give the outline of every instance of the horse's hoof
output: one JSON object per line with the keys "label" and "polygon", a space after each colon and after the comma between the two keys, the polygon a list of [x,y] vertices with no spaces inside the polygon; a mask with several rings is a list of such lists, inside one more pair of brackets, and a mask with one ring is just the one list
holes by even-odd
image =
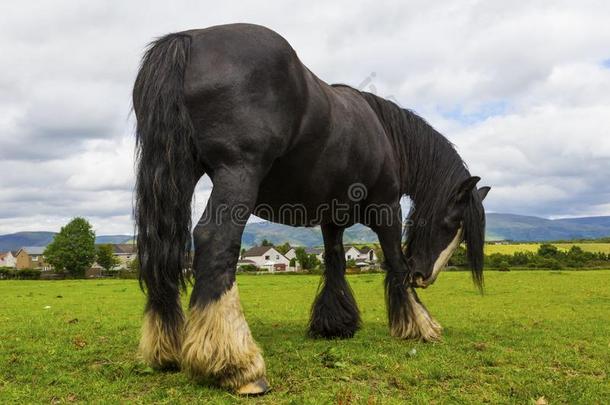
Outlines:
{"label": "horse's hoof", "polygon": [[249,383],[242,386],[236,390],[237,394],[242,395],[262,395],[266,393],[271,389],[266,379],[263,377],[258,380],[254,382]]}

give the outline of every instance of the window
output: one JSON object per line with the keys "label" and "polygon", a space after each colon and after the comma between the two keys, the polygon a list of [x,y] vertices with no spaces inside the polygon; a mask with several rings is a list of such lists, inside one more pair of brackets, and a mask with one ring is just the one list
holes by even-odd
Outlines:
{"label": "window", "polygon": [[270,256],[268,255],[266,255],[264,256],[265,260],[270,260]]}
{"label": "window", "polygon": [[279,255],[276,255],[276,260],[279,260]]}

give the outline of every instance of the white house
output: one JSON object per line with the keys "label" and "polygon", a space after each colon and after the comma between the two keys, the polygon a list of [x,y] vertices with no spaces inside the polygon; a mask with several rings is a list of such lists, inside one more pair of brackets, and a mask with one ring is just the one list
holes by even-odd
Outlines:
{"label": "white house", "polygon": [[362,248],[357,248],[354,246],[345,246],[345,257],[346,261],[355,260],[357,266],[362,267],[366,266],[377,261],[377,256],[375,253],[374,249],[367,246],[363,246]]}
{"label": "white house", "polygon": [[315,255],[318,260],[322,263],[324,263],[324,249],[322,248],[305,248],[305,251],[306,253],[311,255],[311,254]]}
{"label": "white house", "polygon": [[290,260],[280,253],[272,246],[257,246],[251,248],[243,253],[241,257],[240,263],[247,261],[260,268],[267,268],[270,272],[281,271],[286,271],[290,263]]}
{"label": "white house", "polygon": [[[312,255],[311,254],[315,255],[318,260],[322,263],[324,262],[324,250],[321,248],[303,248],[306,254]],[[292,247],[294,248],[290,248],[284,256],[290,260],[295,259],[296,259],[296,248]]]}
{"label": "white house", "polygon": [[373,248],[366,246],[364,246],[359,249],[358,249],[360,253],[360,257],[359,258],[368,262],[375,262],[379,259],[378,258]]}
{"label": "white house", "polygon": [[[354,246],[348,245],[345,248],[345,261],[354,260],[358,266],[366,266],[377,261],[377,256],[372,248],[365,246],[360,249]],[[323,264],[324,260],[324,249],[320,248],[305,248],[305,252],[308,254],[314,254]],[[296,248],[292,248],[284,255],[290,260],[296,257]]]}
{"label": "white house", "polygon": [[11,251],[7,251],[9,252],[0,253],[0,267],[10,267],[15,268],[17,263],[17,260],[13,255]]}
{"label": "white house", "polygon": [[119,259],[119,268],[127,268],[130,262],[134,260],[137,256],[137,248],[135,243],[127,243],[123,244],[112,244],[113,250],[113,255]]}
{"label": "white house", "polygon": [[346,261],[353,260],[357,260],[359,259],[361,254],[359,250],[356,247],[352,246],[345,246],[345,259]]}
{"label": "white house", "polygon": [[285,253],[287,254],[283,255],[289,260],[296,259],[296,249],[292,247]]}

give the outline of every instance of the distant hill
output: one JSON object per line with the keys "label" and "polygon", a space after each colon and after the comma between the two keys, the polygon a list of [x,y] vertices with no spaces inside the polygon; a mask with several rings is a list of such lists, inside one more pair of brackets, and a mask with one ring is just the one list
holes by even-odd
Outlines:
{"label": "distant hill", "polygon": [[[551,220],[537,217],[512,214],[490,213],[487,216],[487,240],[494,240],[533,241],[537,242],[548,241],[601,238],[610,236],[610,216],[590,217]],[[247,224],[242,239],[242,244],[247,247],[259,244],[264,238],[275,244],[287,242],[293,245],[308,246],[319,246],[323,244],[320,228],[296,228],[264,221],[260,222]],[[0,251],[13,250],[25,246],[45,246],[51,242],[56,233],[50,232],[20,232],[8,235],[0,235]],[[346,230],[344,240],[346,244],[360,242],[377,242],[376,234],[368,228],[357,224]],[[101,235],[96,238],[96,243],[126,243],[133,240],[133,235]]]}
{"label": "distant hill", "polygon": [[[19,232],[17,233],[4,235],[0,235],[0,252],[11,250],[16,250],[25,246],[46,246],[51,243],[56,233],[54,232]],[[96,243],[125,243],[133,239],[133,235],[101,235],[96,237]]]}
{"label": "distant hill", "polygon": [[[265,221],[261,222],[247,224],[242,238],[242,245],[249,246],[260,244],[264,238],[275,244],[280,244],[286,242],[296,246],[319,246],[323,244],[321,231],[319,227],[309,228],[301,228],[286,226]],[[345,231],[344,238],[344,243],[348,244],[358,242],[377,242],[377,236],[373,231],[361,224],[356,224]]]}
{"label": "distant hill", "polygon": [[[610,236],[610,216],[589,217],[551,220],[537,217],[513,214],[489,213],[487,217],[486,236],[487,240],[499,240],[530,241],[535,242],[580,239],[592,239]],[[318,246],[323,244],[320,228],[294,228],[266,222],[251,223],[246,226],[242,243],[249,246],[260,243],[264,238],[273,243],[282,243],[287,241],[294,245],[313,246]],[[344,243],[367,242],[377,242],[377,235],[368,228],[360,224],[356,224],[345,231]]]}
{"label": "distant hill", "polygon": [[46,246],[52,241],[55,234],[54,232],[19,232],[17,233],[4,235],[0,235],[0,252],[4,252],[10,250],[16,250],[25,246]]}
{"label": "distant hill", "polygon": [[132,241],[133,241],[134,237],[133,235],[99,235],[101,236],[96,236],[96,244],[115,244],[128,243]]}
{"label": "distant hill", "polygon": [[592,239],[610,236],[610,216],[589,217],[551,220],[537,217],[509,214],[487,213],[487,240],[540,241],[562,240],[583,239]]}

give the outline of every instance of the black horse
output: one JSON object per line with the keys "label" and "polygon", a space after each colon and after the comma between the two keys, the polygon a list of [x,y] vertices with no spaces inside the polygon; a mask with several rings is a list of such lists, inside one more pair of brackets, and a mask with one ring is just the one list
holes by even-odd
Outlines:
{"label": "black horse", "polygon": [[[475,283],[482,285],[482,252],[484,236],[484,210],[481,202],[490,188],[475,189],[479,178],[471,176],[450,142],[418,116],[382,98],[342,85],[328,86],[301,63],[291,46],[278,34],[262,26],[235,24],[170,34],[152,43],[144,57],[132,93],[137,122],[138,163],[135,208],[140,276],[148,296],[140,348],[145,360],[156,369],[179,366],[189,374],[248,395],[267,391],[264,359],[251,335],[240,306],[235,276],[243,229],[250,214],[293,226],[321,226],[325,248],[325,280],[313,304],[309,332],[313,337],[352,337],[360,325],[359,310],[345,278],[345,262],[342,238],[345,228],[359,221],[376,231],[386,260],[386,297],[391,335],[432,341],[440,336],[440,328],[418,299],[413,287],[425,287],[433,282],[457,246],[465,240]],[[184,316],[179,300],[191,238],[191,203],[194,186],[205,172],[214,184],[204,215],[194,228],[193,288],[188,319]],[[408,194],[413,202],[404,252],[402,244],[403,228],[399,199]]]}

